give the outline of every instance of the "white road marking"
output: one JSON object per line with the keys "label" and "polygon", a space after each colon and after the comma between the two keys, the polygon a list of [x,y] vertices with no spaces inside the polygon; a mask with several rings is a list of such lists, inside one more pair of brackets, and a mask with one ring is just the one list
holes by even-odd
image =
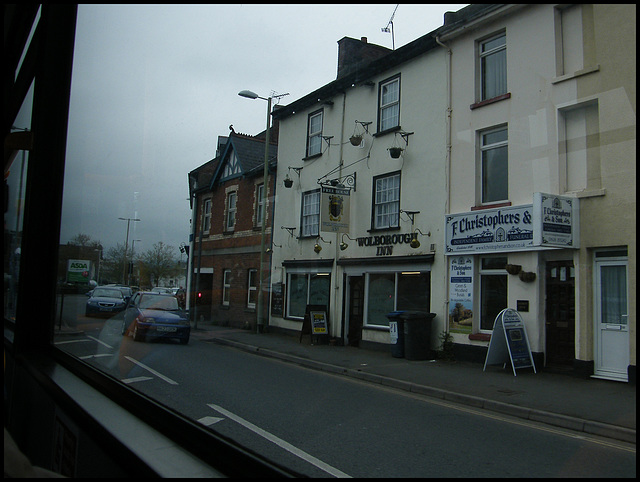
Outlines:
{"label": "white road marking", "polygon": [[110,345],[94,337],[87,335],[87,337],[99,343],[108,348],[112,349],[113,347]]}
{"label": "white road marking", "polygon": [[121,381],[127,384],[142,381],[152,380],[154,378],[150,377],[141,376],[139,377],[130,378],[126,379],[122,379]]}
{"label": "white road marking", "polygon": [[79,358],[84,360],[85,359],[95,358],[106,357],[111,357],[115,355],[112,353],[103,353],[101,354],[96,354],[84,356],[79,357]]}
{"label": "white road marking", "polygon": [[55,345],[67,344],[72,343],[88,342],[91,340],[85,339],[75,339],[77,340],[58,341],[54,342]]}
{"label": "white road marking", "polygon": [[174,385],[178,385],[178,383],[168,377],[165,376],[149,367],[142,363],[128,356],[125,356],[126,359],[146,370],[162,379],[168,383]]}
{"label": "white road marking", "polygon": [[206,426],[209,426],[224,420],[224,418],[207,416],[196,421]]}
{"label": "white road marking", "polygon": [[214,404],[208,404],[208,406],[245,427],[289,452],[328,473],[336,477],[345,478],[352,478],[349,475],[329,465],[287,442],[228,411]]}

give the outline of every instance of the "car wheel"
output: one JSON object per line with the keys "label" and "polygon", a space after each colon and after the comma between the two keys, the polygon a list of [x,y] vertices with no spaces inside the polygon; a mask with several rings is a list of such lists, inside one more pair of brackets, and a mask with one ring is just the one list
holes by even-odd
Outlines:
{"label": "car wheel", "polygon": [[144,341],[144,336],[140,334],[137,323],[135,323],[134,326],[133,337],[134,341]]}
{"label": "car wheel", "polygon": [[185,345],[189,343],[189,336],[186,337],[182,338],[181,337],[180,342],[181,344]]}

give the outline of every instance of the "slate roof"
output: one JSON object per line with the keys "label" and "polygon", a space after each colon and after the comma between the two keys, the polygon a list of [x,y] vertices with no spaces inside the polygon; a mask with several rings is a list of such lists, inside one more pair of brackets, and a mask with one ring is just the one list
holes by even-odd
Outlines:
{"label": "slate roof", "polygon": [[287,105],[280,106],[273,114],[273,118],[278,120],[286,118],[298,111],[309,107],[320,102],[329,101],[332,97],[345,91],[353,85],[366,84],[369,79],[377,75],[412,59],[432,49],[439,48],[435,37],[461,27],[505,6],[504,4],[472,4],[455,12],[447,12],[442,26],[423,36],[366,64],[360,65],[357,70],[346,74],[293,102]]}
{"label": "slate roof", "polygon": [[[232,150],[235,151],[242,176],[251,177],[251,176],[262,175],[264,168],[264,158],[265,148],[264,139],[232,132],[220,158],[217,168],[208,186],[213,189],[213,184],[219,180]],[[273,169],[277,161],[277,144],[269,143],[269,168]]]}

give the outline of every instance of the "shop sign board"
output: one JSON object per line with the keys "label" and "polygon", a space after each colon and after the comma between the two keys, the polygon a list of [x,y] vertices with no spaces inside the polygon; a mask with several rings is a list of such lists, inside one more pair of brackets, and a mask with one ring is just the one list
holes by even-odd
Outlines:
{"label": "shop sign board", "polygon": [[454,214],[445,215],[445,254],[450,255],[465,253],[478,253],[531,250],[538,249],[533,242],[533,227],[532,205],[512,206]]}
{"label": "shop sign board", "polygon": [[471,328],[473,317],[473,302],[474,260],[473,256],[466,255],[450,256],[449,285],[449,328],[451,332],[462,333],[471,333]]}
{"label": "shop sign board", "polygon": [[543,193],[534,193],[533,213],[534,227],[534,245],[541,246],[568,248],[579,248],[579,199],[566,196],[561,196]]}
{"label": "shop sign board", "polygon": [[516,369],[532,367],[535,374],[536,371],[524,323],[518,311],[508,308],[501,311],[497,316],[494,322],[493,331],[487,353],[483,370],[489,365],[505,364],[510,361],[513,371],[515,377],[516,375]]}
{"label": "shop sign board", "polygon": [[326,312],[322,311],[311,311],[310,314],[312,333],[314,335],[328,335],[328,329],[326,316]]}
{"label": "shop sign board", "polygon": [[91,260],[85,260],[69,259],[68,261],[66,281],[69,283],[87,283],[91,274]]}
{"label": "shop sign board", "polygon": [[321,231],[336,232],[348,232],[349,228],[350,196],[350,189],[326,186],[322,186],[321,196],[320,217],[320,227]]}

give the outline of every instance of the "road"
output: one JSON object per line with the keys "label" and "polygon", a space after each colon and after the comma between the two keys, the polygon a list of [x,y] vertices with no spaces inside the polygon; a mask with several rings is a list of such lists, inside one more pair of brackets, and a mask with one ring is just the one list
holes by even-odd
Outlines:
{"label": "road", "polygon": [[186,346],[171,342],[137,342],[121,335],[121,318],[88,321],[81,316],[76,320],[83,329],[82,333],[56,337],[56,345],[117,377],[130,386],[178,410],[187,416],[285,466],[312,477],[636,477],[635,445],[577,434],[571,432],[390,389],[273,360],[194,338]]}

